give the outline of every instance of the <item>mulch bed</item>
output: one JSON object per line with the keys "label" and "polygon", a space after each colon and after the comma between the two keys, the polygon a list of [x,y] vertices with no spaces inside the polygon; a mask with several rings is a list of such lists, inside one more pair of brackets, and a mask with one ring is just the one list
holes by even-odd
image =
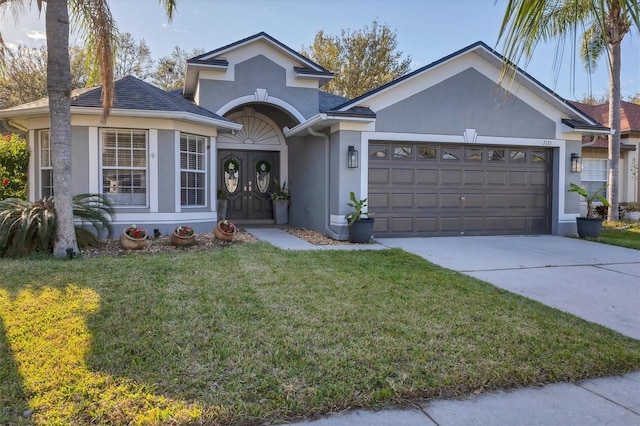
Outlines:
{"label": "mulch bed", "polygon": [[[150,238],[146,247],[139,250],[126,250],[122,248],[118,239],[114,239],[100,240],[100,247],[92,247],[81,249],[79,255],[86,258],[102,256],[122,256],[163,253],[191,251],[198,250],[206,250],[216,247],[224,248],[237,243],[249,243],[258,241],[254,236],[239,228],[232,242],[223,241],[216,239],[213,233],[201,233],[196,235],[196,244],[189,246],[184,246],[178,247],[171,244],[169,236],[163,236],[156,238]],[[314,245],[339,245],[352,244],[347,241],[341,241],[332,239],[318,232],[302,228],[284,228],[283,230]]]}

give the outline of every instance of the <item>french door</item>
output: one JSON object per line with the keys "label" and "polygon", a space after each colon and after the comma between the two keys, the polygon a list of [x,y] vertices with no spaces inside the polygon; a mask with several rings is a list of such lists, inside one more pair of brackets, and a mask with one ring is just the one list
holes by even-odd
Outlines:
{"label": "french door", "polygon": [[218,189],[222,191],[228,200],[227,213],[227,218],[231,220],[256,220],[273,219],[272,205],[270,194],[274,189],[274,180],[279,180],[280,162],[279,164],[280,153],[269,151],[252,151],[218,150]]}

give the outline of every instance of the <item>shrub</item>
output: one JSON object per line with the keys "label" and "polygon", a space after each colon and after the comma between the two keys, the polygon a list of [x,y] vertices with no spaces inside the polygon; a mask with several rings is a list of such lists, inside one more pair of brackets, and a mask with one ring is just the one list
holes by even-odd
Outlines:
{"label": "shrub", "polygon": [[[12,198],[0,201],[0,257],[18,257],[28,255],[34,251],[51,252],[55,241],[56,233],[56,220],[54,208],[54,196],[32,202]],[[73,213],[75,221],[80,221],[80,225],[75,227],[77,240],[79,248],[97,245],[97,236],[83,226],[88,225],[94,229],[98,235],[105,230],[111,235],[111,226],[110,221],[113,215],[113,211],[109,202],[102,194],[80,194],[73,197]]]}
{"label": "shrub", "polygon": [[0,201],[9,198],[26,199],[26,195],[27,172],[30,153],[27,145],[25,139],[16,134],[0,135]]}

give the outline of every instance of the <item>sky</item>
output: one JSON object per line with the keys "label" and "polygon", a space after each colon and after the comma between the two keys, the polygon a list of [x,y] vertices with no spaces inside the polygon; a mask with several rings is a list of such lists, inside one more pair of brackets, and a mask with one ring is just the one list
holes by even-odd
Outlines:
{"label": "sky", "polygon": [[[506,0],[178,0],[174,19],[169,23],[158,0],[111,0],[109,4],[120,31],[131,33],[136,40],[144,39],[149,46],[154,59],[169,55],[176,44],[187,51],[198,48],[210,51],[263,31],[296,51],[311,44],[316,33],[321,30],[330,35],[339,35],[342,29],[356,30],[370,24],[375,20],[390,27],[397,35],[398,49],[412,58],[412,69],[419,68],[478,41],[482,41],[502,53],[501,44],[497,44],[497,37],[506,6]],[[583,68],[578,57],[573,58],[571,42],[565,46],[560,60],[556,62],[556,43],[552,42],[537,48],[529,65],[520,64],[526,71],[543,84],[567,100],[579,100],[590,94],[596,98],[607,95],[609,86],[606,58],[602,58],[596,73],[589,75]],[[0,14],[0,31],[5,41],[11,45],[24,44],[37,47],[45,42],[44,16],[39,16],[34,0],[32,10],[16,23],[10,13]],[[633,33],[627,34],[622,46],[621,91],[624,98],[640,92],[640,35],[635,28]]]}

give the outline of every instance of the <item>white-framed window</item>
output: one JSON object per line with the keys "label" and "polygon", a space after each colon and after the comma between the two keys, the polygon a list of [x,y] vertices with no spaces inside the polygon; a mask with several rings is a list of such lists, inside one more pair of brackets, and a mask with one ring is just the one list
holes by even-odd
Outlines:
{"label": "white-framed window", "polygon": [[148,134],[146,130],[130,129],[102,129],[101,138],[102,191],[115,206],[136,207],[148,207],[148,162],[147,158],[148,146]]}
{"label": "white-framed window", "polygon": [[[608,159],[593,159],[583,158],[582,163],[581,184],[589,193],[593,193],[597,191],[607,183],[608,171]],[[606,198],[606,190],[604,190],[599,194]]]}
{"label": "white-framed window", "polygon": [[43,130],[39,132],[40,160],[40,178],[41,198],[45,198],[53,196],[53,171],[51,159],[51,148],[49,136],[49,130]]}
{"label": "white-framed window", "polygon": [[181,206],[206,206],[206,137],[183,133],[180,134],[180,164],[181,186]]}

